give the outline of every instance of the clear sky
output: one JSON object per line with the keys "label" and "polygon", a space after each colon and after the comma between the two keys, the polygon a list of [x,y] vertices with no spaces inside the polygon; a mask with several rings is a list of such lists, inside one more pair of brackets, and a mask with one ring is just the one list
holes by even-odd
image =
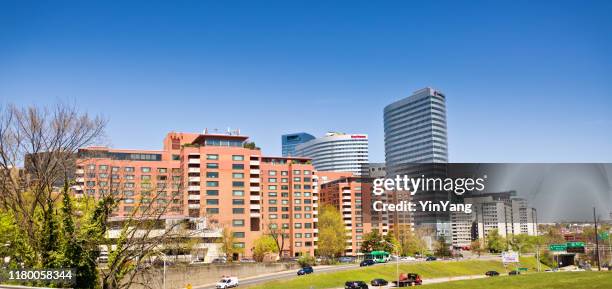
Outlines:
{"label": "clear sky", "polygon": [[108,135],[113,147],[159,149],[166,131],[200,131],[206,128],[239,128],[270,155],[280,155],[280,134],[304,131],[320,136],[329,130],[370,134],[370,161],[384,161],[382,110],[384,106],[425,86],[437,87],[447,95],[450,161],[458,162],[612,162],[612,1],[209,1],[39,1],[0,1],[0,103],[47,104],[60,100],[73,102],[86,112],[100,113],[109,118]]}

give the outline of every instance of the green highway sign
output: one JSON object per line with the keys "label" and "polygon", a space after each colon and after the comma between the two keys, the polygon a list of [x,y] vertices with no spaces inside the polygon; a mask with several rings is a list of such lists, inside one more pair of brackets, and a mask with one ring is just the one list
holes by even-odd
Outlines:
{"label": "green highway sign", "polygon": [[607,232],[603,232],[599,233],[599,239],[602,240],[608,240],[609,238],[609,233]]}
{"label": "green highway sign", "polygon": [[566,251],[567,249],[567,245],[565,244],[551,244],[553,245],[549,245],[549,250],[552,251]]}
{"label": "green highway sign", "polygon": [[518,268],[519,271],[528,271],[528,268],[520,267],[522,268]]}
{"label": "green highway sign", "polygon": [[567,242],[566,245],[567,248],[576,248],[585,247],[585,243],[583,242]]}

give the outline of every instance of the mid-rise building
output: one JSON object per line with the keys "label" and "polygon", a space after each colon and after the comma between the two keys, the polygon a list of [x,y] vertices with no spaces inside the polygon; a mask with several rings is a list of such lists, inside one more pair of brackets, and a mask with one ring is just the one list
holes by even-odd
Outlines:
{"label": "mid-rise building", "polygon": [[360,251],[364,235],[368,233],[372,230],[372,214],[371,209],[373,197],[371,187],[371,180],[366,177],[347,176],[322,184],[321,183],[320,196],[321,204],[327,204],[332,206],[339,210],[342,216],[346,231],[347,237],[346,245],[344,254],[348,256],[356,256],[365,254]]}
{"label": "mid-rise building", "polygon": [[515,235],[523,234],[530,235],[537,235],[537,221],[535,209],[529,207],[527,201],[521,198],[517,198],[515,190],[506,192],[468,195],[464,200],[464,204],[471,204],[472,208],[472,213],[460,212],[451,212],[452,245],[458,248],[462,248],[469,247],[472,241],[479,239],[484,241],[492,230],[496,230],[501,237],[510,238]]}
{"label": "mid-rise building", "polygon": [[316,190],[313,185],[314,169],[309,159],[294,157],[271,157],[263,156],[260,149],[248,142],[248,137],[236,134],[182,133],[171,132],[165,137],[162,151],[137,150],[124,150],[95,147],[80,149],[77,165],[75,191],[77,195],[98,196],[108,194],[116,195],[120,201],[112,216],[119,218],[135,213],[146,207],[153,207],[157,210],[161,209],[164,216],[186,217],[192,219],[205,218],[210,225],[231,230],[236,240],[234,246],[244,248],[243,255],[250,256],[254,241],[262,235],[274,230],[283,234],[284,249],[282,255],[295,256],[304,253],[314,254],[316,235],[317,205]]}
{"label": "mid-rise building", "polygon": [[286,157],[289,156],[296,156],[295,147],[298,145],[309,141],[315,139],[313,135],[306,133],[302,132],[300,133],[286,134],[281,136],[282,148],[282,156]]}
{"label": "mid-rise building", "polygon": [[368,157],[368,136],[365,134],[353,134],[337,133],[328,133],[323,137],[317,138],[301,144],[297,145],[295,149],[296,155],[311,158],[314,166],[317,171],[336,171],[351,172],[357,175],[363,175],[367,173]]}

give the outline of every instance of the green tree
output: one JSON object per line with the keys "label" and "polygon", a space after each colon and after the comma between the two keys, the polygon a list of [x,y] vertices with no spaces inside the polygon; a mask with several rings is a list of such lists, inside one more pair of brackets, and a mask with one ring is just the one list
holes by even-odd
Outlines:
{"label": "green tree", "polygon": [[434,252],[436,256],[441,257],[449,257],[453,254],[452,253],[450,249],[450,246],[443,237],[440,237],[437,241],[435,246],[435,250]]}
{"label": "green tree", "polygon": [[254,242],[253,251],[253,258],[258,262],[262,262],[266,254],[273,253],[278,253],[278,248],[276,243],[274,239],[269,235],[262,235]]}
{"label": "green tree", "polygon": [[319,219],[318,226],[319,230],[318,247],[317,251],[319,255],[332,258],[336,257],[344,253],[347,238],[345,226],[340,213],[334,206],[329,205],[325,205],[321,207],[318,219]]}
{"label": "green tree", "polygon": [[382,250],[383,237],[378,230],[374,230],[370,232],[365,234],[362,241],[361,248],[361,252],[366,253],[374,251]]}
{"label": "green tree", "polygon": [[486,240],[487,240],[486,245],[487,243],[487,250],[492,253],[500,253],[506,250],[507,248],[506,244],[507,244],[505,239],[500,235],[497,229],[496,229],[489,231]]}
{"label": "green tree", "polygon": [[236,239],[232,230],[226,227],[224,227],[222,231],[222,245],[221,249],[224,254],[229,262],[232,262],[235,254],[243,253],[243,249],[236,246]]}

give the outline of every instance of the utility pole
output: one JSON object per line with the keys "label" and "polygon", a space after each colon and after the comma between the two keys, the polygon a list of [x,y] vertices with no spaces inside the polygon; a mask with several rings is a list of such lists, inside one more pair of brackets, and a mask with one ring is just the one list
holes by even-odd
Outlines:
{"label": "utility pole", "polygon": [[593,208],[594,223],[595,229],[595,233],[596,251],[596,259],[597,261],[598,271],[601,271],[600,259],[599,244],[599,239],[597,221],[596,213],[596,209],[594,206]]}

